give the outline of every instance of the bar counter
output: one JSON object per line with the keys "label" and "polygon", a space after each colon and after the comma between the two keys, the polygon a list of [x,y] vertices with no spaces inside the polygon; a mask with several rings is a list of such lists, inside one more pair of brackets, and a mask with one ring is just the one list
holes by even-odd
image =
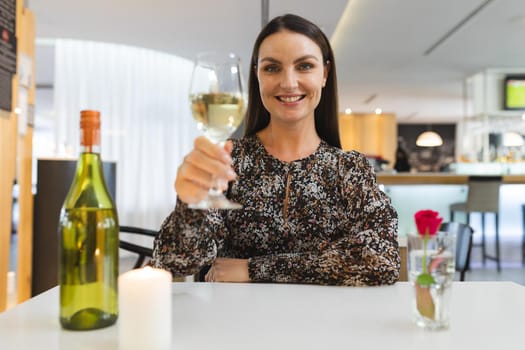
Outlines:
{"label": "bar counter", "polygon": [[[445,221],[449,221],[449,206],[453,203],[466,201],[468,190],[468,174],[447,173],[386,173],[379,172],[376,179],[390,198],[399,215],[399,236],[415,232],[415,226],[413,216],[416,211],[423,209],[430,209],[438,211]],[[520,241],[522,234],[522,222],[521,205],[525,203],[525,174],[508,174],[502,176],[502,185],[500,189],[500,239],[505,240]],[[471,218],[471,225],[476,232],[480,232],[480,214],[473,214]],[[493,215],[488,214],[487,219],[487,236],[491,237],[494,233]],[[466,222],[466,216],[459,212],[456,220],[460,222]],[[476,234],[474,238],[476,242],[480,235]],[[479,176],[483,176],[482,172],[477,174]]]}
{"label": "bar counter", "polygon": [[[444,173],[399,173],[395,174],[387,173],[378,173],[377,178],[378,182],[384,185],[406,185],[429,184],[444,184],[467,185],[469,175],[464,174]],[[504,184],[525,184],[525,174],[520,175],[503,175],[502,180]]]}

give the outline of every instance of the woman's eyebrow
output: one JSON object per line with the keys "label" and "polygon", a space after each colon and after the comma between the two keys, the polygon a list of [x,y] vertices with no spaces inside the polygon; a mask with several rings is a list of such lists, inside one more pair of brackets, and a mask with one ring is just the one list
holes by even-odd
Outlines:
{"label": "woman's eyebrow", "polygon": [[303,61],[309,59],[313,59],[317,61],[319,61],[317,57],[314,55],[305,55],[295,60],[294,59],[294,63],[299,63],[297,62]]}
{"label": "woman's eyebrow", "polygon": [[[314,55],[304,55],[294,60],[293,63],[295,64],[302,61],[309,59],[313,59],[317,61],[319,61],[319,59]],[[281,63],[280,61],[274,58],[270,57],[264,57],[259,60],[260,63],[267,61],[267,62],[276,63]]]}
{"label": "woman's eyebrow", "polygon": [[280,63],[280,61],[276,59],[269,57],[264,57],[259,60],[260,63],[267,61],[273,63]]}

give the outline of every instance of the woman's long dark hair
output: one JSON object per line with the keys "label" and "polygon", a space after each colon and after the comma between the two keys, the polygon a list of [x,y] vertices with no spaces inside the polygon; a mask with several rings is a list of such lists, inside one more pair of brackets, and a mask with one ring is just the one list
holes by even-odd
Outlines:
{"label": "woman's long dark hair", "polygon": [[328,39],[318,26],[303,18],[292,14],[287,14],[275,18],[266,25],[259,34],[255,42],[250,63],[249,76],[249,96],[245,121],[246,123],[244,133],[245,136],[253,135],[264,128],[269,124],[270,118],[269,112],[265,108],[261,100],[259,83],[257,77],[257,70],[259,51],[260,46],[264,39],[273,34],[280,31],[286,30],[298,33],[304,35],[309,38],[317,44],[321,50],[324,64],[327,65],[328,73],[325,87],[323,89],[320,101],[315,110],[315,124],[316,130],[320,138],[329,144],[336,147],[341,148],[338,123],[338,104],[336,70],[334,55]]}

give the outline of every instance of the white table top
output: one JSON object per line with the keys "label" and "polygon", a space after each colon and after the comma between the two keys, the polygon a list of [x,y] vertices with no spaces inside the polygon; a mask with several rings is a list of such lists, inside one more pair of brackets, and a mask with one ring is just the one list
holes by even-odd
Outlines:
{"label": "white table top", "polygon": [[[451,327],[446,331],[432,332],[419,329],[412,323],[410,302],[412,293],[410,284],[401,282],[393,286],[375,287],[334,287],[303,285],[265,284],[173,283],[173,349],[301,349],[425,349],[497,349],[502,346],[515,349],[525,347],[525,287],[511,282],[454,282],[452,295]],[[62,331],[58,321],[58,289],[54,288],[0,315],[0,350],[47,349],[73,350],[78,349],[118,349],[117,325],[100,330],[80,332]]]}

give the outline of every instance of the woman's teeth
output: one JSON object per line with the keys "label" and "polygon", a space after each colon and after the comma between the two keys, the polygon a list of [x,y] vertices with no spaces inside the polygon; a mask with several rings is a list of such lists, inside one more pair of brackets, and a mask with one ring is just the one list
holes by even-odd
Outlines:
{"label": "woman's teeth", "polygon": [[283,102],[290,103],[295,102],[301,99],[302,99],[303,96],[279,96],[278,99]]}

